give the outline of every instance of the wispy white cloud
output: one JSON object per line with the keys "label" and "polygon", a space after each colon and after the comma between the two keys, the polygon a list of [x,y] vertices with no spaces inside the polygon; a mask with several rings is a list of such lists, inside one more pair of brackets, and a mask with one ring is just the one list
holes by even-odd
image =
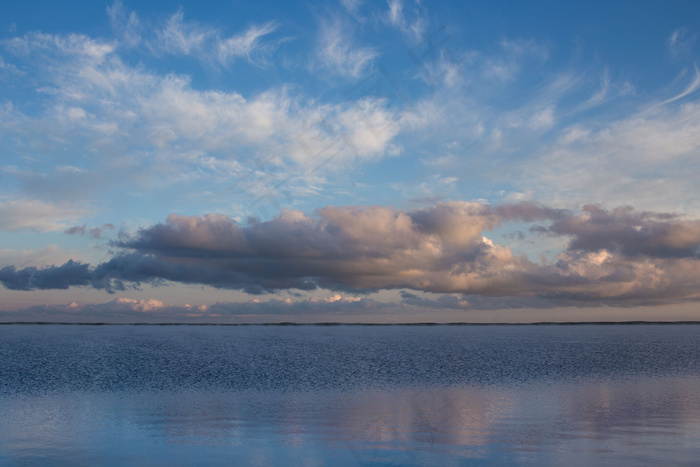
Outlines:
{"label": "wispy white cloud", "polygon": [[663,102],[662,105],[670,103],[676,101],[685,97],[695,92],[700,86],[700,71],[696,65],[694,65],[694,77],[690,84],[686,88],[686,89],[677,95]]}
{"label": "wispy white cloud", "polygon": [[402,0],[388,0],[388,9],[386,13],[386,20],[392,26],[398,29],[414,43],[425,39],[427,24],[426,14],[421,6],[420,1],[409,1],[408,4]]}
{"label": "wispy white cloud", "polygon": [[[5,46],[34,68],[34,76],[41,81],[41,92],[34,96],[42,112],[30,116],[8,102],[0,112],[4,130],[33,136],[32,145],[43,147],[40,153],[51,157],[39,172],[34,166],[6,168],[32,196],[64,199],[80,197],[115,177],[126,178],[149,186],[196,177],[217,177],[231,185],[242,179],[254,179],[259,171],[262,175],[281,174],[288,188],[295,190],[312,181],[317,184],[324,174],[400,151],[392,142],[399,132],[398,115],[389,109],[386,100],[361,96],[358,100],[328,105],[291,95],[287,88],[274,88],[247,97],[233,92],[194,90],[187,76],[169,74],[164,76],[124,64],[113,44],[79,36],[67,37],[31,34],[5,42]],[[88,169],[68,170],[75,154],[97,154],[114,155],[95,159]],[[55,150],[57,140],[61,142],[62,151]]]}
{"label": "wispy white cloud", "polygon": [[524,66],[528,61],[534,60],[540,63],[545,62],[548,58],[549,53],[547,47],[533,40],[511,40],[503,39],[500,43],[500,53],[488,56],[484,56],[481,61],[481,73],[483,77],[489,80],[497,80],[503,82],[508,82],[516,79]]}
{"label": "wispy white cloud", "polygon": [[697,39],[698,35],[686,27],[682,27],[673,31],[668,38],[666,44],[672,57],[677,58],[691,55],[693,45]]}
{"label": "wispy white cloud", "polygon": [[[419,205],[432,205],[439,201],[447,199],[453,198],[456,191],[455,184],[459,181],[459,177],[449,176],[445,176],[438,174],[433,174],[425,180],[418,183],[414,182],[396,182],[391,184],[392,189],[396,190],[400,194],[402,199],[406,200]],[[434,167],[439,167],[448,162],[444,158],[436,164],[430,166]]]}
{"label": "wispy white cloud", "polygon": [[16,37],[2,41],[2,45],[13,54],[21,56],[37,53],[43,54],[47,58],[58,53],[85,63],[100,63],[115,50],[115,44],[108,41],[93,39],[85,35],[78,34],[60,35],[54,35],[37,32],[31,32],[22,37]]}
{"label": "wispy white cloud", "polygon": [[364,0],[341,0],[340,2],[347,12],[354,18],[359,22],[365,21],[360,12],[361,7],[363,6]]}
{"label": "wispy white cloud", "polygon": [[263,52],[271,52],[279,43],[260,45],[261,38],[273,32],[278,28],[277,24],[273,22],[269,22],[260,26],[252,26],[241,34],[224,39],[219,42],[218,47],[219,62],[223,65],[227,65],[237,58],[244,57],[250,61],[254,61],[253,57],[254,53],[263,56]]}
{"label": "wispy white cloud", "polygon": [[545,130],[551,128],[554,124],[555,120],[554,113],[554,106],[551,105],[533,114],[530,118],[528,122],[528,126],[534,130]]}
{"label": "wispy white cloud", "polygon": [[320,21],[319,34],[316,52],[316,59],[313,69],[318,70],[328,70],[339,76],[347,78],[359,78],[368,69],[379,54],[376,49],[369,47],[363,47],[355,45],[348,27],[337,17]]}
{"label": "wispy white cloud", "polygon": [[142,39],[142,25],[135,11],[127,12],[122,2],[118,0],[111,6],[107,7],[107,11],[111,27],[120,38],[124,44],[129,47],[134,47],[140,43]]}
{"label": "wispy white cloud", "polygon": [[16,65],[9,63],[5,62],[2,56],[0,56],[0,79],[2,79],[4,75],[22,75],[23,73]]}
{"label": "wispy white cloud", "polygon": [[569,116],[598,107],[616,98],[632,95],[635,93],[635,87],[628,81],[616,82],[612,82],[610,78],[608,69],[603,71],[599,81],[599,88],[588,99],[566,110],[566,116]]}
{"label": "wispy white cloud", "polygon": [[122,3],[117,1],[107,10],[111,25],[121,44],[131,48],[142,44],[155,55],[165,54],[190,56],[211,66],[228,67],[241,58],[258,65],[266,65],[268,57],[288,38],[264,41],[265,37],[276,31],[278,23],[272,21],[258,25],[253,25],[240,33],[228,36],[219,28],[185,20],[185,15],[182,9],[169,16],[164,23],[144,25],[134,11],[128,12]]}
{"label": "wispy white cloud", "polygon": [[563,130],[558,141],[525,164],[525,176],[520,184],[533,191],[539,200],[574,203],[583,198],[593,201],[637,206],[644,209],[670,209],[690,213],[700,213],[700,193],[695,182],[695,171],[687,169],[694,166],[700,139],[700,109],[696,103],[688,103],[680,107],[667,107],[655,105],[641,110],[635,114],[602,126],[575,124]]}
{"label": "wispy white cloud", "polygon": [[207,43],[213,39],[216,33],[215,29],[199,25],[192,22],[184,23],[184,12],[180,10],[168,18],[167,22],[163,28],[157,31],[157,41],[151,45],[154,49],[163,51],[171,54],[194,55],[204,55],[204,48]]}

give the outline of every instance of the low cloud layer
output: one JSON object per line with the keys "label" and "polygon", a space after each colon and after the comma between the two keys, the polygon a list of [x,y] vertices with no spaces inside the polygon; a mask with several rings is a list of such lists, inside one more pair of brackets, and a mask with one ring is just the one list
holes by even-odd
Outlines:
{"label": "low cloud layer", "polygon": [[157,299],[139,299],[120,297],[105,303],[85,304],[74,302],[64,305],[40,305],[17,311],[0,312],[0,320],[26,321],[29,315],[35,323],[44,321],[120,322],[246,322],[256,317],[266,317],[272,320],[284,321],[292,317],[296,320],[306,318],[313,320],[331,321],[339,317],[355,318],[366,315],[381,316],[388,316],[397,311],[415,311],[413,305],[381,302],[371,299],[337,294],[326,298],[314,296],[296,300],[276,298],[264,301],[256,299],[240,302],[220,302],[210,305],[195,304],[171,305]]}
{"label": "low cloud layer", "polygon": [[[522,300],[524,306],[547,306],[548,301],[561,304],[592,303],[671,303],[698,299],[700,282],[700,221],[683,220],[672,214],[639,212],[627,207],[607,210],[599,206],[586,206],[579,212],[553,209],[533,203],[494,206],[467,202],[445,202],[423,209],[408,211],[379,206],[324,207],[311,217],[299,211],[285,211],[266,223],[253,218],[243,225],[224,215],[188,216],[170,215],[165,223],[154,225],[110,244],[118,251],[110,260],[94,266],[72,260],[60,266],[18,269],[11,265],[0,270],[0,280],[5,287],[12,290],[63,289],[73,286],[89,286],[114,292],[143,283],[178,282],[241,290],[254,294],[291,289],[312,290],[320,287],[338,291],[368,292],[386,289],[401,289],[466,296],[464,304],[458,298],[438,305],[458,307],[487,298],[510,298]],[[551,261],[535,261],[487,238],[491,230],[510,222],[527,223],[534,234],[568,238],[568,246]],[[407,294],[403,300],[420,300]]]}

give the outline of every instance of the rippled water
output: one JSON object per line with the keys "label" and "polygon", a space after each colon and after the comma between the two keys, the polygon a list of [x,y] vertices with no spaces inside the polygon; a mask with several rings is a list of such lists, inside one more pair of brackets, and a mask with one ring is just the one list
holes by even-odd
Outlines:
{"label": "rippled water", "polygon": [[0,325],[0,464],[74,465],[175,465],[243,463],[257,465],[427,465],[472,465],[506,463],[565,465],[635,464],[696,465],[700,455],[700,326],[676,325],[600,326],[99,326]]}

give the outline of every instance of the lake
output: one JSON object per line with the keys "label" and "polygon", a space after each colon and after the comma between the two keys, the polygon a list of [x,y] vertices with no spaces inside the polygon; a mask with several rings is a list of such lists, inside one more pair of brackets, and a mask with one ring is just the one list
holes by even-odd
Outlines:
{"label": "lake", "polygon": [[0,465],[199,465],[222,464],[273,465],[487,465],[500,464],[543,465],[696,465],[700,455],[700,326],[690,325],[311,326],[1,325],[0,330]]}

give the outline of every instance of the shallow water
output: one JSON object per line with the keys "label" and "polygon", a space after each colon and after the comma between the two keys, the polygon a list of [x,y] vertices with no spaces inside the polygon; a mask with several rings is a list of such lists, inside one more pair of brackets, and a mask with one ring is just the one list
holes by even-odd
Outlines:
{"label": "shallow water", "polygon": [[499,463],[548,465],[635,464],[695,465],[700,456],[700,326],[678,325],[603,326],[102,326],[10,325],[0,327],[0,463],[27,465],[174,465],[245,463],[253,465],[427,465],[478,465]]}

